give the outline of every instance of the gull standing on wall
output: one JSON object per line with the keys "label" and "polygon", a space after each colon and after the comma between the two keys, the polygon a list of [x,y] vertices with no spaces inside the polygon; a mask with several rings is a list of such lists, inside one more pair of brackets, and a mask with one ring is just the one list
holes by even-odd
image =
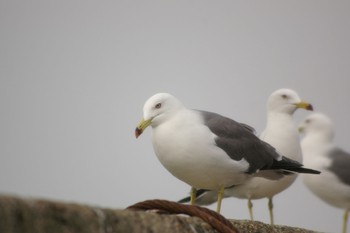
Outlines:
{"label": "gull standing on wall", "polygon": [[300,125],[299,129],[304,135],[301,144],[304,157],[304,163],[313,168],[321,171],[321,175],[312,177],[303,176],[304,183],[314,194],[327,203],[333,206],[340,208],[344,210],[342,232],[346,233],[348,214],[350,207],[350,154],[337,146],[333,143],[334,133],[334,127],[330,118],[323,114],[319,113],[314,113],[305,118]]}
{"label": "gull standing on wall", "polygon": [[224,189],[246,182],[249,178],[259,176],[271,179],[277,179],[283,177],[285,173],[293,172],[317,174],[320,172],[306,168],[298,162],[287,158],[279,154],[272,146],[258,138],[251,127],[215,113],[188,109],[175,97],[167,93],[158,93],[151,97],[145,102],[143,110],[143,118],[135,130],[135,136],[139,137],[150,124],[152,128],[152,139],[154,151],[163,166],[173,175],[192,187],[191,196],[191,203],[195,204],[196,194],[196,189],[218,190],[217,207],[217,212],[220,212],[221,205]]}
{"label": "gull standing on wall", "polygon": [[[293,115],[297,109],[313,110],[312,105],[306,102],[301,100],[298,94],[293,90],[284,88],[274,91],[269,97],[267,103],[267,124],[265,130],[260,134],[260,139],[270,144],[281,154],[291,159],[302,162],[302,157],[299,134],[296,125],[293,120]],[[224,197],[235,197],[244,199],[248,199],[248,207],[251,221],[253,218],[253,213],[252,209],[253,205],[251,200],[255,199],[268,198],[268,206],[270,218],[270,223],[274,225],[273,208],[273,197],[277,194],[288,188],[295,180],[298,176],[295,174],[290,174],[278,180],[269,180],[259,177],[255,177],[244,183],[225,190]],[[214,203],[217,195],[215,191],[205,192],[202,190],[197,191],[198,197],[198,204],[208,205]],[[185,198],[179,202],[189,201],[189,198]]]}

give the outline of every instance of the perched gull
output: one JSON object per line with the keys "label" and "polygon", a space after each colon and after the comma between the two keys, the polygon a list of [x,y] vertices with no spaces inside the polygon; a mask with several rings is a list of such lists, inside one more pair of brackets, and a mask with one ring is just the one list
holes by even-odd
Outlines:
{"label": "perched gull", "polygon": [[315,173],[320,173],[311,169],[303,168],[299,162],[289,159],[277,153],[273,147],[256,137],[252,128],[215,113],[188,109],[172,95],[165,93],[158,93],[148,99],[144,105],[143,112],[143,118],[135,130],[136,138],[151,124],[153,131],[152,137],[154,151],[163,166],[176,177],[191,186],[191,205],[195,202],[196,189],[218,190],[217,212],[220,212],[221,202],[225,188],[244,183],[251,177],[259,176],[271,179],[281,178],[286,172]]}
{"label": "perched gull", "polygon": [[[291,159],[301,162],[302,158],[299,135],[297,128],[293,120],[293,113],[299,108],[310,110],[312,110],[312,105],[304,101],[303,102],[295,91],[288,89],[278,89],[269,96],[267,103],[267,124],[265,129],[259,138],[270,144],[281,154]],[[244,183],[225,190],[224,197],[229,197],[233,196],[239,198],[248,199],[248,204],[250,219],[253,220],[252,204],[251,200],[254,199],[268,198],[268,204],[270,216],[270,223],[273,224],[273,196],[288,188],[295,180],[297,176],[296,174],[292,174],[277,180],[270,180],[259,177],[255,177]],[[197,204],[208,205],[216,201],[217,191],[211,191],[205,192],[202,190],[198,190],[197,195],[198,197]],[[185,198],[179,202],[189,201],[189,198]]]}
{"label": "perched gull", "polygon": [[318,176],[303,176],[304,183],[314,194],[327,203],[334,206],[345,210],[343,218],[343,232],[346,233],[348,214],[350,207],[350,153],[344,151],[333,143],[334,131],[332,122],[326,115],[319,113],[315,113],[308,116],[300,125],[299,130],[304,133],[304,137],[301,142],[302,151],[304,156],[304,163],[313,168],[320,170],[321,174]]}

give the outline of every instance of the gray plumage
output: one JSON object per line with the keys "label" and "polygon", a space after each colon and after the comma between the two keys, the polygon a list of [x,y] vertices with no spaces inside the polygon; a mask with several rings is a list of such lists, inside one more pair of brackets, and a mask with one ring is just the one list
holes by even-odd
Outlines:
{"label": "gray plumage", "polygon": [[285,170],[294,172],[319,174],[319,172],[302,167],[303,165],[296,161],[287,158],[277,153],[274,147],[261,140],[254,134],[255,130],[251,127],[245,124],[239,123],[231,119],[212,112],[202,111],[196,110],[201,113],[205,124],[217,137],[215,140],[217,146],[224,150],[231,159],[238,161],[244,159],[249,163],[249,167],[246,173],[251,174],[255,173],[261,170],[277,170],[278,176],[289,174],[288,172],[282,172],[279,170]]}
{"label": "gray plumage", "polygon": [[328,169],[334,173],[343,183],[350,186],[350,169],[349,171],[350,165],[350,154],[347,152],[339,148],[334,148],[328,155],[332,162]]}

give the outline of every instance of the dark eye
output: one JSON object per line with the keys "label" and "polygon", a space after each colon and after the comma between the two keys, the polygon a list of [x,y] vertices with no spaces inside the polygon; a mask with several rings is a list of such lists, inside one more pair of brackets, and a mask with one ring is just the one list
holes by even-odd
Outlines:
{"label": "dark eye", "polygon": [[287,99],[289,97],[285,94],[283,94],[280,96],[284,99]]}
{"label": "dark eye", "polygon": [[312,120],[309,119],[305,120],[305,123],[309,124],[311,121]]}
{"label": "dark eye", "polygon": [[160,109],[162,105],[163,104],[159,103],[155,105],[156,110],[157,109]]}

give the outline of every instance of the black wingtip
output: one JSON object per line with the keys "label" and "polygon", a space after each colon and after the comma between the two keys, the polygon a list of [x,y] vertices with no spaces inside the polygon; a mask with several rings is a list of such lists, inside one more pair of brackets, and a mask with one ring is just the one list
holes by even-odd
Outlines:
{"label": "black wingtip", "polygon": [[[199,189],[196,191],[196,195],[197,199],[199,197],[208,191],[209,190],[203,189]],[[187,197],[186,197],[176,202],[183,204],[184,203],[189,203],[191,199],[191,197],[189,196]]]}
{"label": "black wingtip", "polygon": [[183,204],[186,203],[188,203],[190,202],[190,196],[189,196],[187,197],[186,197],[176,202]]}
{"label": "black wingtip", "polygon": [[274,161],[270,169],[281,170],[283,170],[297,173],[314,174],[319,174],[322,172],[313,169],[302,167],[304,166],[300,163],[296,161],[283,156],[282,160],[278,161]]}
{"label": "black wingtip", "polygon": [[310,174],[319,174],[322,172],[313,169],[301,167],[299,169],[295,169],[294,171],[299,173]]}

